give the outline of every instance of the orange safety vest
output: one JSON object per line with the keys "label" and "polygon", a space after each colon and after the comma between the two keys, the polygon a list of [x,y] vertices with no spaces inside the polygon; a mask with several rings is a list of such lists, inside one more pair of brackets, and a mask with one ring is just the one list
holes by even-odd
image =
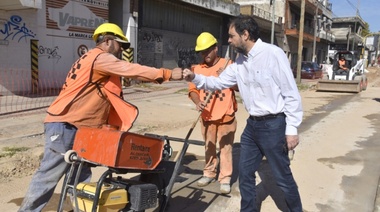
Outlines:
{"label": "orange safety vest", "polygon": [[[226,115],[233,115],[237,108],[237,104],[235,98],[235,94],[233,89],[225,89],[221,91],[215,91],[212,95],[204,110],[202,112],[202,119],[206,121],[214,121],[222,119]],[[220,58],[217,64],[211,67],[207,67],[203,64],[196,65],[193,67],[194,73],[199,74],[206,76],[218,76],[217,70],[221,67],[226,63],[226,59]],[[206,91],[202,89],[199,92],[200,100],[205,101],[210,91]]]}
{"label": "orange safety vest", "polygon": [[[68,74],[66,81],[63,86],[61,93],[50,106],[47,111],[52,116],[58,116],[67,115],[69,108],[73,106],[82,94],[88,92],[99,92],[99,98],[105,98],[111,105],[107,120],[108,124],[116,126],[122,131],[128,131],[132,126],[138,115],[138,111],[137,107],[123,100],[122,97],[121,81],[119,76],[109,76],[108,78],[93,82],[92,80],[93,72],[93,66],[96,59],[100,54],[104,53],[102,49],[95,48],[84,55],[74,63],[71,70]],[[84,104],[91,104],[91,102],[87,102]],[[93,91],[94,88],[98,91]]]}

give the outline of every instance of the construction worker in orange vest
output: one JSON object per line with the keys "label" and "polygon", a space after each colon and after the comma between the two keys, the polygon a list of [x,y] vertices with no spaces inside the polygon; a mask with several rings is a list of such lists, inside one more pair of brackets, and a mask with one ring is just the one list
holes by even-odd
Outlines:
{"label": "construction worker in orange vest", "polygon": [[[237,107],[234,90],[232,89],[227,89],[215,92],[207,103],[205,101],[210,92],[203,90],[198,90],[193,83],[189,83],[189,96],[196,106],[197,111],[202,111],[201,117],[201,130],[205,143],[205,166],[203,170],[203,177],[197,182],[198,186],[203,187],[216,180],[217,174],[217,165],[221,169],[218,178],[220,185],[220,191],[223,195],[231,192],[230,183],[233,169],[232,158],[232,147],[237,124],[235,117],[235,112],[237,111]],[[203,32],[197,37],[195,51],[201,55],[203,62],[192,67],[194,73],[201,74],[207,76],[218,76],[223,70],[225,65],[232,62],[218,56],[218,48],[216,38],[211,34],[207,32]],[[217,152],[216,151],[218,143],[220,150],[220,155],[219,164],[218,163]]]}
{"label": "construction worker in orange vest", "polygon": [[[65,153],[73,147],[75,135],[78,128],[85,127],[101,128],[105,124],[116,126],[121,131],[128,131],[137,117],[138,109],[122,99],[122,93],[120,76],[159,83],[165,82],[171,79],[178,80],[182,78],[182,71],[179,67],[172,70],[155,68],[131,63],[119,59],[123,50],[129,49],[129,43],[123,32],[117,25],[110,23],[103,23],[94,31],[93,39],[96,43],[96,48],[92,49],[83,55],[72,65],[65,82],[59,95],[47,110],[47,115],[44,121],[45,127],[45,152],[39,168],[34,175],[20,208],[18,212],[31,211],[41,211],[52,197],[55,187],[63,175],[67,172],[69,165],[60,153]],[[79,182],[89,181],[91,177],[91,168],[85,164],[79,176]]]}
{"label": "construction worker in orange vest", "polygon": [[348,71],[347,62],[345,59],[345,58],[342,54],[339,58],[338,63],[340,72],[341,71]]}

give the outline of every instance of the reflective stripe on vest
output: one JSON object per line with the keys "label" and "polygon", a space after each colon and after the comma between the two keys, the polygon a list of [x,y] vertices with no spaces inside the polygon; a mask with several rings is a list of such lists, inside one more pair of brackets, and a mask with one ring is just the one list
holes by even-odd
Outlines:
{"label": "reflective stripe on vest", "polygon": [[76,98],[90,86],[96,86],[100,93],[105,94],[110,102],[111,108],[108,118],[108,124],[118,126],[120,130],[125,131],[129,130],[132,126],[138,114],[138,109],[133,105],[125,101],[121,97],[122,91],[121,86],[120,77],[116,76],[111,76],[103,82],[92,82],[93,68],[94,63],[97,57],[104,52],[103,50],[96,48],[89,51],[75,62],[67,76],[66,80],[59,95],[50,106],[47,111],[50,115],[55,116],[63,115],[67,112],[66,108],[69,108]]}
{"label": "reflective stripe on vest", "polygon": [[47,111],[51,115],[56,116],[61,115],[65,113],[65,109],[70,106],[70,105],[79,95],[82,92],[87,88],[90,83],[91,85],[91,80],[93,72],[92,73],[93,64],[96,58],[102,53],[104,53],[104,51],[100,49],[96,48],[91,50],[78,59],[72,66],[68,74],[61,91],[59,95],[55,100],[50,106]]}
{"label": "reflective stripe on vest", "polygon": [[[233,99],[234,97],[234,91],[230,89],[225,89],[221,91],[215,91],[212,95],[206,107],[202,112],[202,118],[207,121],[213,121],[221,119],[225,114],[232,115],[235,111],[235,107]],[[194,73],[201,74],[208,76],[218,76],[218,75],[215,69],[221,67],[225,64],[226,60],[227,59],[221,58],[212,70],[204,67],[204,65],[198,65],[194,66]],[[201,101],[205,101],[209,92],[202,89],[199,93]]]}

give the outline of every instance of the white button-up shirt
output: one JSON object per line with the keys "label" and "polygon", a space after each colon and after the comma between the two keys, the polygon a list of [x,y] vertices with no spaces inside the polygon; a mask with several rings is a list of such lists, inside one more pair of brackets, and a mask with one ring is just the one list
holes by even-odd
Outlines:
{"label": "white button-up shirt", "polygon": [[237,84],[245,107],[249,114],[253,116],[262,116],[270,114],[275,114],[284,112],[286,116],[286,135],[297,135],[297,129],[302,121],[303,112],[302,107],[301,98],[291,70],[289,62],[283,50],[276,46],[261,41],[259,38],[255,43],[253,47],[249,52],[247,56],[240,54],[234,63],[226,67],[226,68],[219,77],[206,77],[202,75],[196,75],[192,82],[196,84],[198,89],[215,90],[221,90]]}

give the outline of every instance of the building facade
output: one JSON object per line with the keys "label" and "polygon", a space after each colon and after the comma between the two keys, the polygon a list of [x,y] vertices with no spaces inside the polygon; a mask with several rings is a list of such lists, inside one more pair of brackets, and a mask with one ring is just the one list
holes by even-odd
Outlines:
{"label": "building facade", "polygon": [[[105,22],[113,22],[121,26],[130,42],[132,51],[129,59],[144,65],[171,68],[183,66],[198,62],[194,49],[197,36],[204,31],[209,31],[218,39],[218,43],[223,55],[228,45],[227,24],[230,17],[238,15],[240,11],[238,4],[229,1],[213,0],[206,1],[196,0],[181,0],[177,1],[161,0],[10,0],[1,0],[0,5],[0,61],[0,85],[14,93],[20,90],[30,90],[37,92],[51,88],[60,88],[66,77],[67,72],[75,60],[95,46],[92,36],[93,31],[101,24]],[[17,84],[9,81],[17,76]]]}
{"label": "building facade", "polygon": [[[234,0],[241,5],[241,13],[255,16],[258,21],[264,18],[259,14],[268,14],[265,19],[266,19],[266,23],[258,22],[260,26],[265,32],[273,16],[273,11],[276,21],[276,27],[274,31],[276,35],[276,40],[275,44],[282,48],[288,56],[292,67],[296,66],[298,55],[298,45],[300,36],[301,4],[301,0],[275,0],[271,1],[259,0]],[[305,0],[305,5],[303,29],[302,43],[303,47],[301,56],[303,61],[315,61],[322,64],[327,58],[329,45],[334,42],[334,36],[331,31],[332,21],[332,17],[331,4],[326,0]],[[264,32],[261,37],[267,37]],[[247,8],[253,8],[247,12]]]}
{"label": "building facade", "polygon": [[[378,36],[372,44],[373,49],[368,47],[364,49],[361,34],[365,22],[359,16],[344,18],[332,18],[332,5],[326,0],[237,0],[233,1],[219,0],[180,0],[176,1],[166,0],[13,0],[1,0],[0,6],[0,73],[8,77],[0,77],[0,84],[9,90],[16,91],[21,89],[60,88],[72,63],[83,54],[95,46],[92,38],[92,34],[96,27],[105,22],[113,22],[122,27],[131,43],[131,48],[125,59],[148,66],[172,68],[177,67],[187,67],[200,61],[194,50],[196,38],[201,32],[206,31],[211,33],[217,38],[220,51],[220,56],[224,56],[228,45],[228,22],[230,18],[241,13],[254,16],[261,29],[261,40],[278,45],[288,56],[292,69],[296,66],[298,58],[298,42],[302,39],[302,52],[300,56],[303,61],[315,61],[319,63],[329,62],[329,54],[337,50],[346,50],[361,51],[366,54],[370,61],[377,60]],[[9,86],[9,80],[17,70],[17,77],[23,80],[22,84]],[[302,37],[300,37],[301,23],[301,16],[304,17]],[[303,14],[301,8],[301,1],[305,1],[305,9]],[[370,36],[366,42],[372,41]]]}
{"label": "building facade", "polygon": [[65,80],[67,73],[73,62],[95,45],[92,39],[92,34],[95,28],[108,20],[108,0],[68,0],[64,1],[48,0],[7,0],[0,2],[0,55],[0,74],[1,72],[0,84],[11,92],[15,93],[27,90],[31,90],[36,93],[47,88],[60,88]]}
{"label": "building facade", "polygon": [[362,43],[363,39],[361,35],[362,34],[362,30],[365,26],[363,19],[359,16],[355,16],[353,17],[339,17],[333,18],[332,31],[336,37],[335,41],[331,46],[330,50],[341,50],[356,51],[360,52],[361,50],[358,44]]}
{"label": "building facade", "polygon": [[[230,18],[239,14],[239,5],[232,2],[212,0],[208,1],[190,0],[175,1],[165,0],[131,0],[123,2],[133,4],[133,11],[129,12],[132,16],[133,20],[128,23],[128,29],[133,25],[138,25],[134,28],[135,38],[131,39],[132,45],[137,50],[136,61],[141,64],[157,67],[190,67],[190,65],[200,62],[198,56],[195,52],[195,42],[198,35],[203,32],[207,31],[214,35],[218,42],[221,56],[224,55],[228,45],[228,32],[227,25]],[[110,14],[126,14],[125,11],[116,11],[117,7],[110,7]],[[112,15],[109,20],[113,20]],[[133,37],[131,32],[131,38]]]}

